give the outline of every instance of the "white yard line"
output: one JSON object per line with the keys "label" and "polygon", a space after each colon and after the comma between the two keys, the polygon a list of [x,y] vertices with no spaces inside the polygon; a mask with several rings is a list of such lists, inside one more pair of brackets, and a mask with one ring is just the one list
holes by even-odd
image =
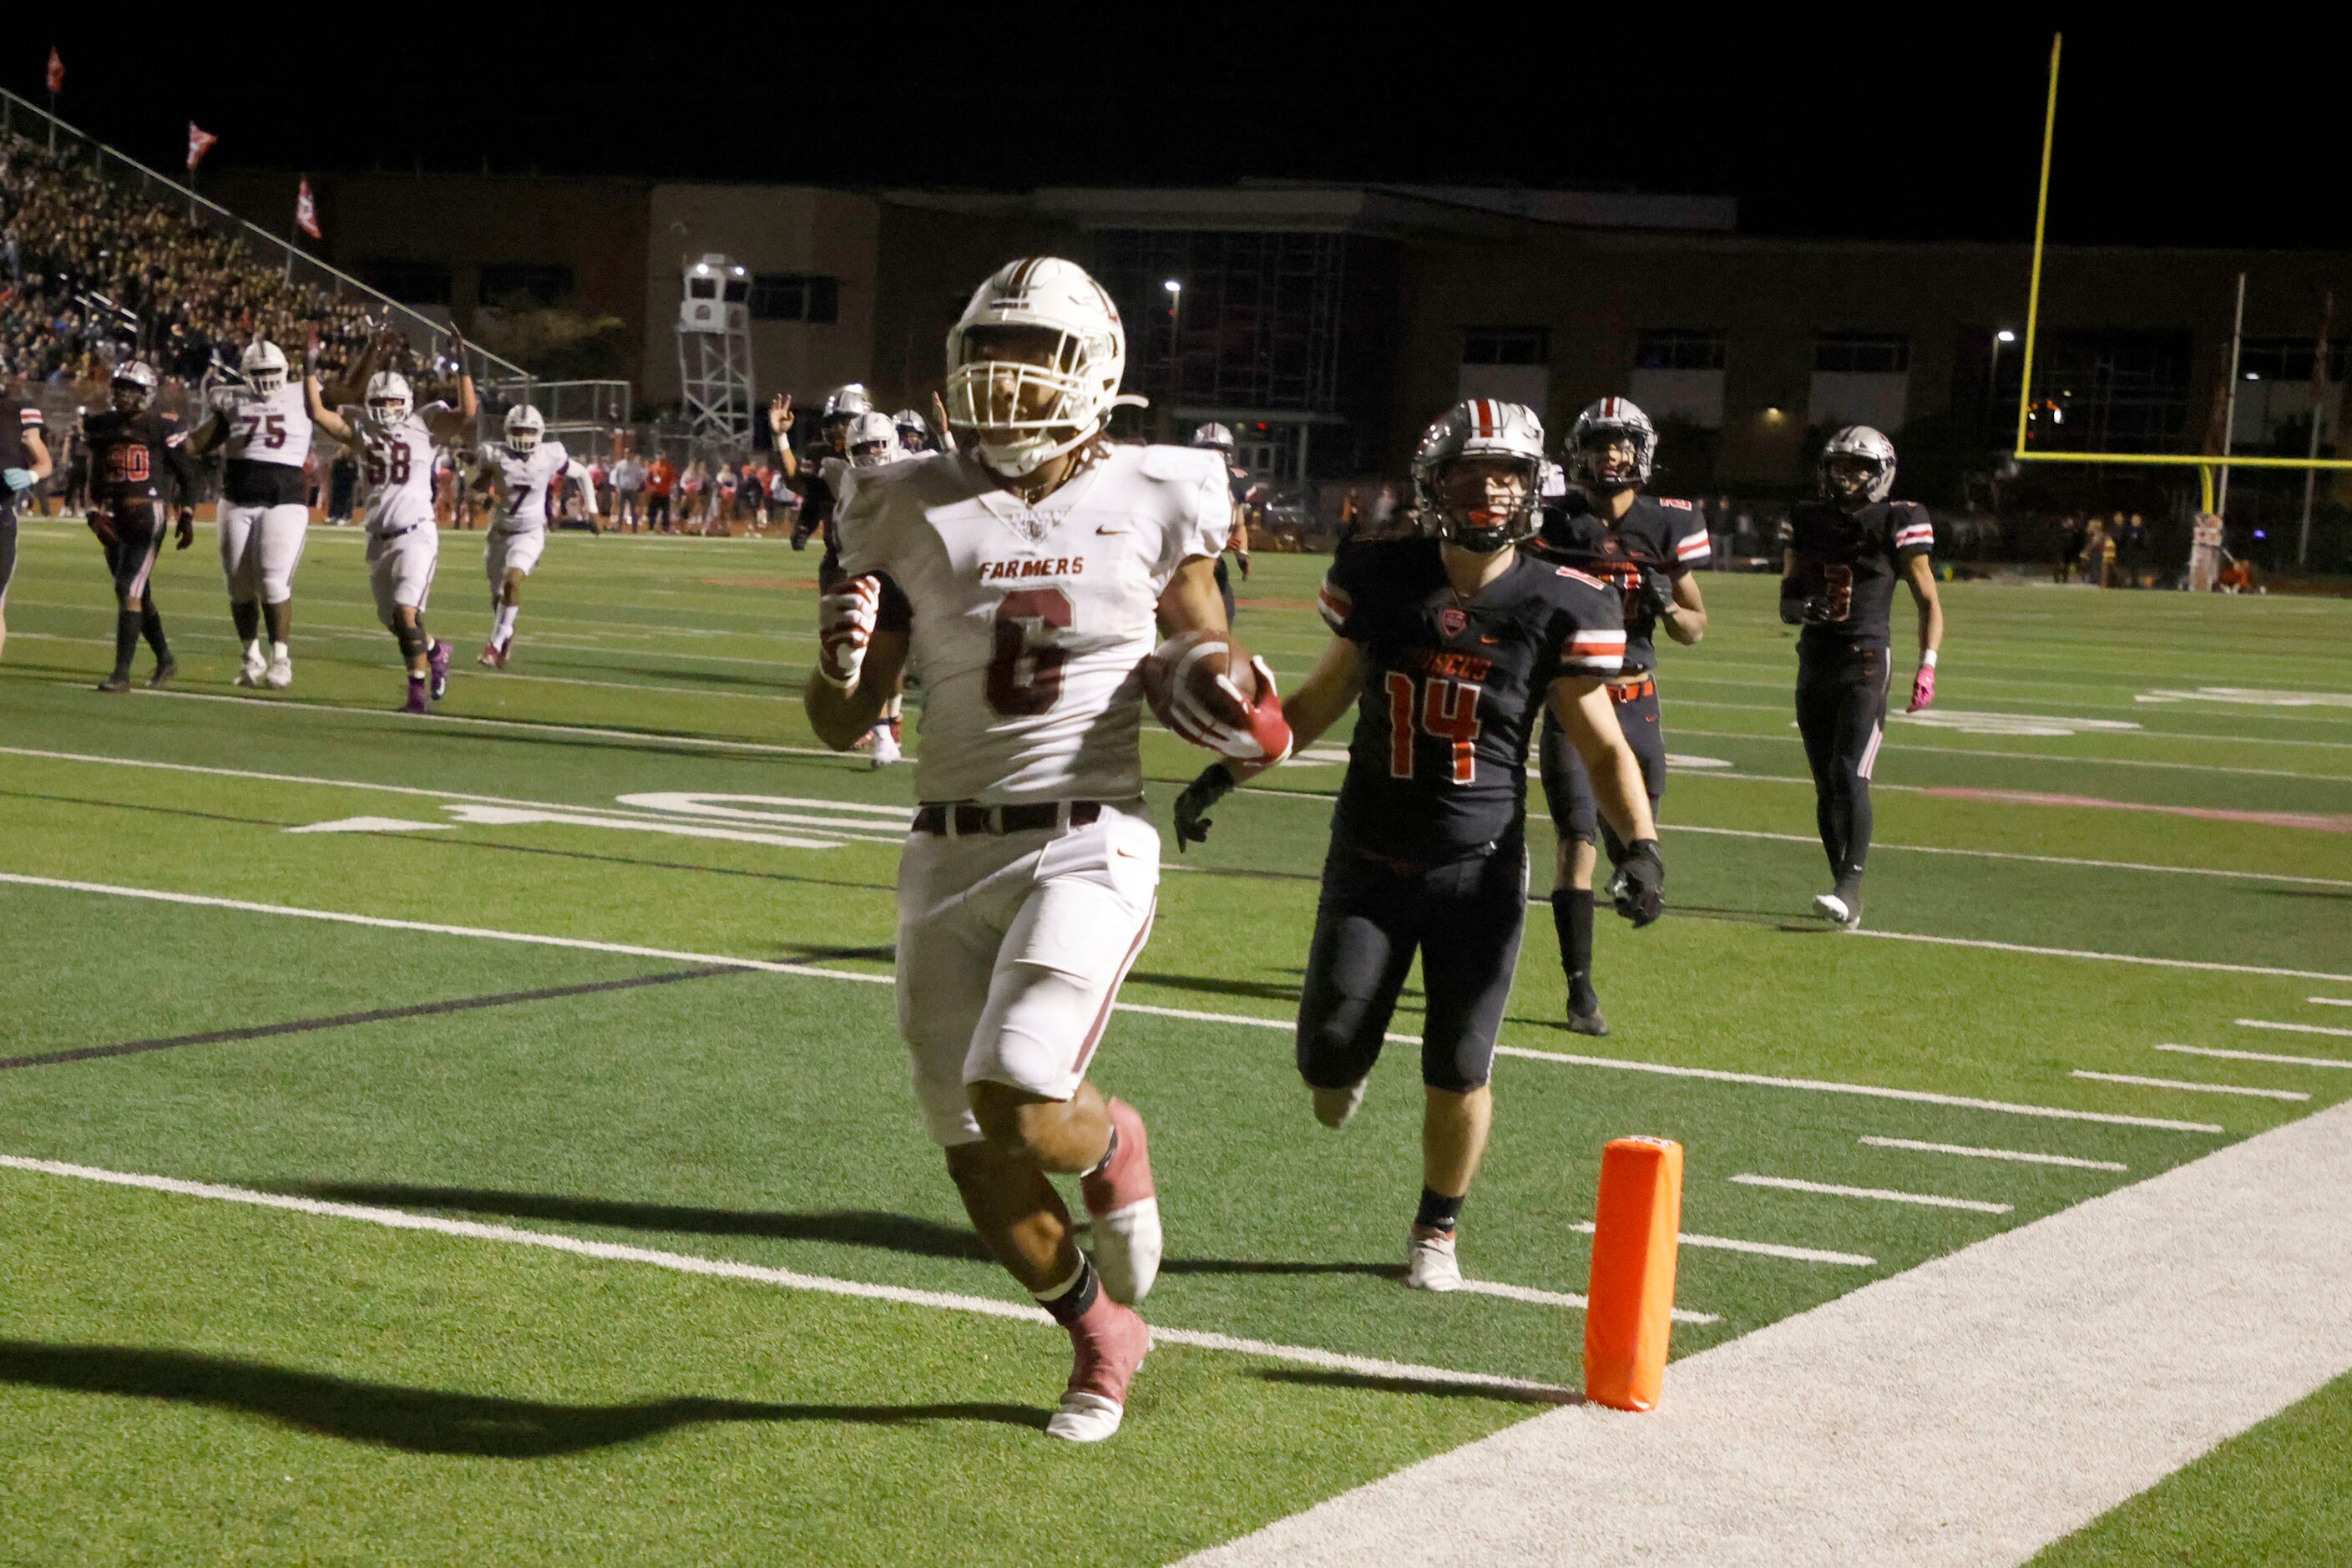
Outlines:
{"label": "white yard line", "polygon": [[1860,1137],[1859,1143],[1874,1147],[1928,1152],[1937,1152],[1966,1157],[2122,1173],[2129,1168],[2122,1163],[2032,1152],[2006,1150],[1870,1135]]}
{"label": "white yard line", "polygon": [[[1465,1278],[1460,1287],[1461,1291],[1533,1304],[1580,1310],[1588,1310],[1589,1299],[1581,1294],[1556,1291]],[[1674,1321],[1700,1326],[1721,1321],[1719,1315],[1675,1308],[1670,1310]]]}
{"label": "white yard line", "polygon": [[1727,1180],[1736,1184],[1989,1214],[2012,1213],[2012,1205],[1881,1188],[1873,1188],[1744,1173],[1728,1176]]}
{"label": "white yard line", "polygon": [[2312,1097],[2306,1092],[2244,1086],[2171,1079],[2155,1077],[2076,1069],[2069,1075],[2076,1079],[2192,1092],[2265,1099],[2287,1101],[2306,1101]]}
{"label": "white yard line", "polygon": [[2352,1059],[2267,1053],[2198,1047],[2178,1044],[2158,1044],[2154,1048],[2159,1051],[2212,1058],[2257,1062],[2269,1064],[2352,1068]]}
{"label": "white yard line", "polygon": [[[416,932],[679,961],[810,978],[887,985],[894,984],[892,975],[578,938],[448,924],[1,871],[0,883]],[[1628,1059],[1602,1058],[1498,1045],[1496,1053],[1562,1064],[1823,1093],[1842,1094],[2043,1118],[2197,1133],[2221,1133],[2219,1124],[2023,1104],[1864,1084],[1778,1077]],[[1118,1012],[1291,1032],[1293,1020],[1118,1002]],[[1391,1033],[1389,1040],[1418,1045],[1419,1037]]]}
{"label": "white yard line", "polygon": [[2124,963],[2175,970],[2235,973],[2335,982],[2352,982],[2352,975],[2279,967],[2170,958],[2017,943],[1985,939],[1971,939],[1865,929],[1840,934],[1866,938]]}
{"label": "white yard line", "polygon": [[2317,996],[2306,997],[2307,1003],[2314,1005],[2337,1006],[2352,1006],[2352,998],[2338,998]]}
{"label": "white yard line", "polygon": [[[1002,1300],[836,1279],[712,1258],[580,1238],[568,1235],[416,1214],[403,1210],[320,1200],[53,1161],[0,1154],[0,1168],[463,1238],[535,1247],[607,1261],[646,1265],[681,1273],[722,1278],[793,1289],[1051,1325],[1054,1321],[1042,1309]],[[1412,1364],[1201,1331],[1153,1325],[1154,1342],[1216,1350],[1372,1376],[1442,1384],[1556,1393],[1553,1385],[1487,1374]]]}
{"label": "white yard line", "polygon": [[[2294,779],[2340,784],[2352,782],[2352,776],[2265,768],[2152,759],[2022,752],[1928,744],[1885,742],[1880,751],[1973,758],[2054,763],[2088,767],[2111,766]],[[1721,731],[1673,725],[1670,735],[1801,743],[1801,737],[1778,732]],[[2141,738],[2137,735],[2097,732],[2097,740]],[[2186,737],[2157,736],[2161,739],[2189,739]]]}
{"label": "white yard line", "polygon": [[1669,1365],[1661,1408],[1637,1416],[1586,1405],[1551,1412],[1360,1488],[1192,1560],[1221,1568],[1360,1568],[1361,1563],[1627,1563],[1735,1568],[1797,1563],[1899,1563],[1934,1568],[2021,1562],[2352,1368],[2352,1248],[2343,1245],[2344,1215],[2352,1205],[2352,1103],[2281,1127],[1961,1249]]}
{"label": "white yard line", "polygon": [[2336,1027],[2286,1022],[2269,1021],[2241,1017],[2232,1021],[2238,1026],[2265,1030],[2307,1034],[2342,1037],[2352,1037],[2352,1028]]}
{"label": "white yard line", "polygon": [[1606,1058],[1498,1045],[1496,1054],[1565,1064],[1821,1093],[1851,1095],[2032,1117],[2199,1133],[2221,1133],[2225,1130],[2217,1124],[2010,1102],[1971,1097],[1837,1081],[1791,1078],[1675,1065],[1654,1061]]}
{"label": "white yard line", "polygon": [[[2092,868],[2212,877],[2352,889],[2352,879],[2252,871],[2231,868],[2200,868],[1975,848],[1873,842],[1872,852],[1892,851]],[[1662,822],[1656,825],[1668,835],[1680,833],[1783,842],[1819,847],[1817,836]]]}
{"label": "white yard line", "polygon": [[[1878,1260],[1866,1255],[1718,1237],[1696,1233],[1679,1233],[1679,1245],[1696,1248],[1732,1251],[1795,1261],[1817,1262],[1864,1268],[1874,1268]],[[1582,1234],[1591,1235],[1597,1229],[1592,1221],[1577,1222],[1571,1228]]]}

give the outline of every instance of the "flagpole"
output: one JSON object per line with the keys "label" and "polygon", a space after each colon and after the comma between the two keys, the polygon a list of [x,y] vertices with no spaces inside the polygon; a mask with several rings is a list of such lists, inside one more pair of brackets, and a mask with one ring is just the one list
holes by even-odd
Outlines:
{"label": "flagpole", "polygon": [[[2317,459],[2325,395],[2328,382],[2328,354],[2333,319],[2333,290],[2326,293],[2317,343],[2311,388],[2312,398],[2311,419],[2307,458]],[[2316,468],[2306,468],[2296,557],[2298,570],[2306,567],[2315,486]]]}

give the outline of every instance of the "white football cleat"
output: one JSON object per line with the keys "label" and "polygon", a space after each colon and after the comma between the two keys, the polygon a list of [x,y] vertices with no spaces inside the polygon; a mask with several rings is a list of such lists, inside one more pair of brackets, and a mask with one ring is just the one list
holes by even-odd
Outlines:
{"label": "white football cleat", "polygon": [[1843,931],[1858,931],[1861,920],[1861,911],[1858,899],[1850,905],[1845,898],[1833,891],[1817,896],[1812,902],[1812,912]]}
{"label": "white football cleat", "polygon": [[891,765],[900,761],[903,753],[899,743],[887,724],[875,729],[873,739],[873,748],[869,762],[870,770],[878,770]]}
{"label": "white football cleat", "polygon": [[1123,1405],[1097,1394],[1071,1391],[1064,1395],[1058,1411],[1049,1419],[1045,1431],[1049,1436],[1075,1443],[1101,1442],[1116,1434],[1123,1420]]}
{"label": "white football cleat", "polygon": [[1456,1257],[1456,1242],[1454,1234],[1428,1232],[1415,1226],[1409,1237],[1406,1284],[1408,1288],[1436,1292],[1450,1292],[1462,1289],[1463,1278]]}
{"label": "white football cleat", "polygon": [[246,651],[239,669],[235,679],[235,684],[243,687],[253,687],[260,685],[266,670],[266,661],[257,647],[248,647]]}
{"label": "white football cleat", "polygon": [[284,689],[290,686],[292,677],[290,656],[279,654],[270,660],[264,674],[264,680],[268,687],[275,689]]}

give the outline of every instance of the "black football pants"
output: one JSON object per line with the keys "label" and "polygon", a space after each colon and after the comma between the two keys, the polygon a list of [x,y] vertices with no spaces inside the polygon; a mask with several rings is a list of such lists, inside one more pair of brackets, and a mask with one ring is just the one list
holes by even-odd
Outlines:
{"label": "black football pants", "polygon": [[1426,1087],[1465,1094],[1490,1079],[1495,1042],[1510,991],[1526,911],[1527,859],[1523,838],[1514,836],[1435,867],[1414,867],[1370,856],[1336,835],[1327,858],[1297,1033],[1297,1058],[1300,1074],[1313,1089],[1345,1089],[1363,1080],[1381,1055],[1389,1023],[1417,951],[1427,1005],[1421,1049]]}
{"label": "black football pants", "polygon": [[100,537],[119,602],[144,595],[168,530],[162,502],[142,499],[107,503],[101,510],[114,535],[110,541]]}
{"label": "black football pants", "polygon": [[[1580,756],[1570,742],[1564,728],[1547,702],[1539,743],[1539,762],[1546,801],[1559,838],[1586,844],[1603,843],[1612,865],[1623,858],[1625,847],[1600,817],[1592,784]],[[1653,681],[1643,696],[1614,703],[1619,725],[1640,763],[1654,820],[1657,816],[1666,781],[1666,763],[1659,705]]]}
{"label": "black football pants", "polygon": [[1862,647],[1815,651],[1801,646],[1795,699],[1798,722],[1816,790],[1818,830],[1835,880],[1842,886],[1860,879],[1872,837],[1873,820],[1869,783],[1883,735],[1887,705],[1890,657],[1886,649]]}

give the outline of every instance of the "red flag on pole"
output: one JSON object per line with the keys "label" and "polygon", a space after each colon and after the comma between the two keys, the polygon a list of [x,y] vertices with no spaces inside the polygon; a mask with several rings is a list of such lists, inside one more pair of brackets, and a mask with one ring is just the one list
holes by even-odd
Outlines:
{"label": "red flag on pole", "polygon": [[2328,360],[2333,324],[2334,308],[2333,292],[2326,293],[2317,340],[2311,384],[2315,409],[2323,399],[2331,379]]}
{"label": "red flag on pole", "polygon": [[193,174],[205,153],[218,140],[217,136],[204,131],[191,120],[188,129],[187,171]]}
{"label": "red flag on pole", "polygon": [[299,183],[296,210],[296,222],[300,230],[315,239],[323,237],[319,225],[312,194],[305,177]]}
{"label": "red flag on pole", "polygon": [[65,69],[59,51],[53,46],[47,59],[46,79],[47,92],[53,97],[62,91],[65,77]]}

